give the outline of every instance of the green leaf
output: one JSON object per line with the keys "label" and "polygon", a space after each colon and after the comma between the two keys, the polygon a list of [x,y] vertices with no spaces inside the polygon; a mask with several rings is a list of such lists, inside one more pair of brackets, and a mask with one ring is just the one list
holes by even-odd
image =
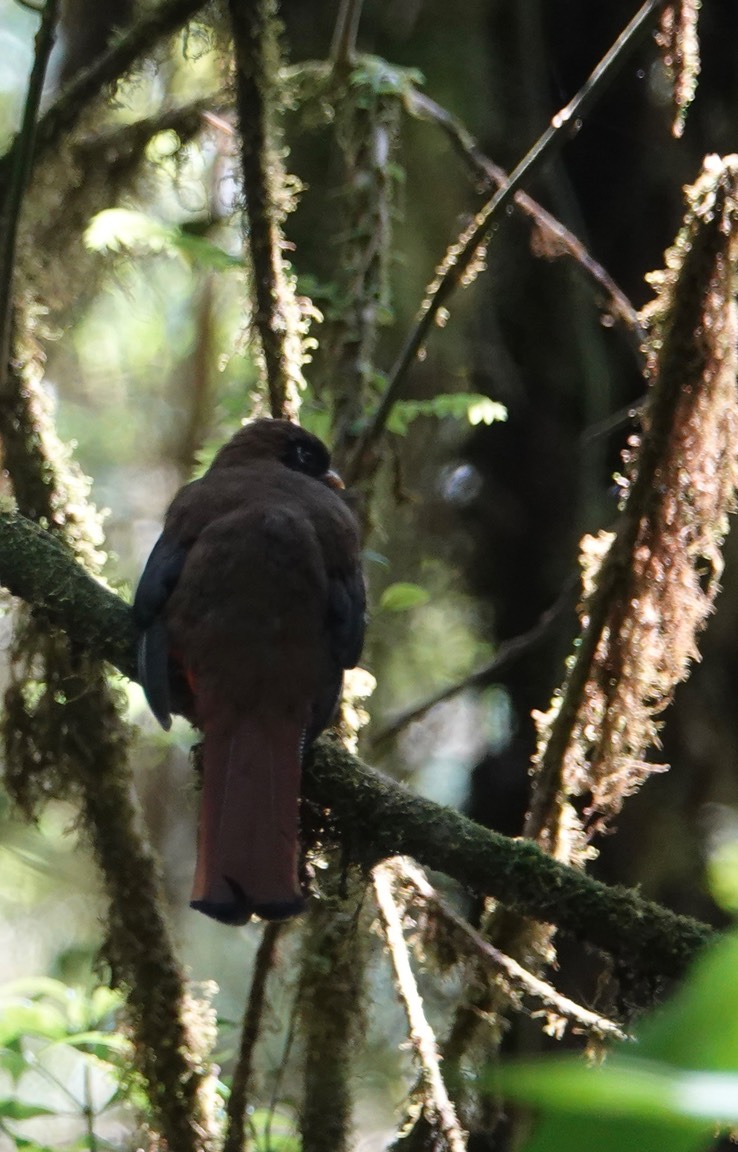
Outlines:
{"label": "green leaf", "polygon": [[[706,1122],[708,1129],[716,1123],[727,1125],[738,1123],[738,1073],[684,1072],[664,1063],[620,1055],[610,1060],[600,1068],[589,1068],[576,1058],[529,1062],[503,1069],[497,1082],[507,1094],[520,1101],[566,1113],[614,1118],[623,1117],[648,1120],[659,1119]],[[698,1123],[696,1129],[704,1131],[705,1123]]]}
{"label": "green leaf", "polygon": [[18,1001],[6,1001],[0,1005],[0,1046],[6,1047],[23,1035],[31,1034],[40,1036],[50,1040],[57,1040],[65,1037],[67,1033],[67,1025],[64,1015],[56,1008],[48,1004]]}
{"label": "green leaf", "polygon": [[405,435],[411,422],[420,416],[433,417],[438,419],[449,418],[460,420],[466,419],[472,426],[481,423],[489,424],[506,419],[506,409],[500,404],[481,394],[469,393],[439,394],[429,399],[417,400],[403,400],[396,402],[391,411],[387,423],[388,429],[398,435]]}
{"label": "green leaf", "polygon": [[20,1050],[20,1045],[3,1048],[0,1052],[0,1068],[10,1076],[13,1083],[17,1083],[21,1076],[28,1068],[28,1061],[23,1051]]}
{"label": "green leaf", "polygon": [[102,1019],[120,1010],[124,1004],[124,999],[120,992],[101,984],[93,990],[90,999],[90,1021],[98,1022]]}
{"label": "green leaf", "polygon": [[109,1054],[130,1054],[132,1049],[131,1041],[125,1036],[119,1033],[105,1032],[98,1030],[92,1030],[67,1036],[61,1042],[69,1046],[80,1048],[89,1047],[95,1055],[104,1058]]}
{"label": "green leaf", "polygon": [[7,998],[35,999],[41,997],[56,999],[64,1003],[69,999],[70,987],[62,981],[50,977],[38,976],[36,977],[20,977],[4,984],[0,988],[0,1013],[2,1013],[3,1001]]}
{"label": "green leaf", "polygon": [[57,1114],[56,1110],[39,1105],[24,1103],[14,1098],[0,1099],[0,1116],[5,1120],[22,1121],[41,1116]]}
{"label": "green leaf", "polygon": [[398,582],[390,585],[383,591],[379,604],[380,610],[395,612],[402,612],[428,602],[430,595],[426,589],[416,584],[405,582]]}
{"label": "green leaf", "polygon": [[194,235],[175,226],[170,226],[142,212],[121,208],[102,210],[93,217],[85,233],[84,240],[87,247],[93,251],[127,253],[143,252],[185,255],[192,264],[216,270],[243,267],[242,262],[203,237]]}
{"label": "green leaf", "polygon": [[738,1123],[738,989],[735,976],[738,966],[738,933],[730,933],[700,956],[676,995],[639,1027],[636,1046],[621,1046],[602,1068],[592,1069],[568,1058],[511,1066],[492,1079],[508,1096],[544,1109],[541,1120],[523,1152],[650,1152],[696,1152],[709,1146],[717,1126],[726,1128]]}
{"label": "green leaf", "polygon": [[375,95],[394,95],[405,96],[415,88],[423,83],[423,74],[415,68],[405,68],[390,63],[381,57],[365,54],[359,57],[351,75],[351,86],[358,89],[367,88]]}

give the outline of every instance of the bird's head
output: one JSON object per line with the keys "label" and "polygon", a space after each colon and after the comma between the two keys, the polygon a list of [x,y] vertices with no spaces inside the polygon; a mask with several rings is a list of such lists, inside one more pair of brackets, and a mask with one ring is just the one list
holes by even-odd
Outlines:
{"label": "bird's head", "polygon": [[284,419],[257,419],[243,426],[218,452],[210,467],[217,468],[242,466],[260,461],[281,463],[288,468],[319,480],[334,489],[343,489],[343,484],[339,476],[330,469],[330,453],[322,441],[298,425]]}

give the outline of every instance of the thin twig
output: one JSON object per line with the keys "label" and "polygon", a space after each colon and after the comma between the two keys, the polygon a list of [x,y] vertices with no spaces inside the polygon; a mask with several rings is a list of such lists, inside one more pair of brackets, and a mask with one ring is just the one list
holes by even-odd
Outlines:
{"label": "thin twig", "polygon": [[[604,294],[606,311],[621,323],[636,354],[642,360],[642,345],[645,335],[638,313],[628,298],[605,269],[591,254],[573,232],[525,192],[519,190],[514,197],[515,206],[533,220],[545,240],[545,255],[568,255]],[[499,189],[505,185],[510,175],[484,154],[460,120],[422,92],[411,90],[406,100],[413,112],[421,118],[431,119],[444,129],[457,150],[471,166],[474,173]]]}
{"label": "thin twig", "polygon": [[411,885],[427,905],[459,934],[468,952],[483,959],[496,970],[501,971],[514,987],[538,1000],[557,1015],[583,1027],[597,1036],[624,1040],[628,1038],[617,1023],[580,1005],[559,993],[552,985],[536,976],[511,957],[503,953],[488,941],[448,904],[429,882],[423,870],[410,860],[399,858],[385,865],[393,868],[400,882]]}
{"label": "thin twig", "polygon": [[609,436],[613,433],[624,429],[635,424],[641,420],[645,403],[645,396],[623,407],[606,417],[590,425],[582,431],[579,437],[579,444],[584,448],[605,436]]}
{"label": "thin twig", "polygon": [[6,393],[9,357],[11,352],[12,303],[16,246],[21,208],[31,171],[36,135],[37,119],[48,62],[54,43],[59,0],[46,0],[35,42],[35,54],[27,91],[23,117],[0,215],[0,396]]}
{"label": "thin twig", "polygon": [[91,1080],[91,1069],[90,1062],[88,1059],[84,1065],[84,1095],[83,1114],[85,1119],[86,1133],[86,1145],[89,1152],[97,1152],[98,1147],[96,1134],[94,1125],[95,1121],[95,1113],[93,1102]]}
{"label": "thin twig", "polygon": [[411,966],[400,915],[393,893],[391,869],[383,863],[374,869],[373,876],[375,894],[384,929],[385,938],[395,972],[397,986],[408,1020],[410,1041],[419,1061],[426,1117],[431,1124],[439,1127],[451,1152],[466,1152],[466,1135],[460,1127],[453,1104],[449,1096],[440,1071],[440,1061],[435,1035],[426,1018]]}
{"label": "thin twig", "polygon": [[428,711],[463,691],[483,687],[491,683],[503,681],[508,669],[536,648],[552,633],[567,611],[573,607],[574,597],[579,582],[578,577],[572,577],[566,584],[555,603],[543,613],[534,626],[526,632],[501,644],[494,658],[477,670],[451,685],[435,693],[420,703],[407,709],[388,722],[376,735],[372,736],[370,747],[374,750],[390,739],[396,736],[410,724],[423,717]]}
{"label": "thin twig", "polygon": [[330,53],[330,58],[335,69],[345,69],[351,66],[355,54],[357,37],[363,4],[363,0],[341,0],[334,30]]}
{"label": "thin twig", "polygon": [[222,1152],[243,1152],[245,1136],[244,1128],[248,1107],[248,1091],[252,1073],[254,1050],[260,1034],[266,1005],[265,995],[267,979],[274,966],[278,940],[284,927],[284,923],[274,922],[265,925],[256,955],[251,986],[243,1020],[239,1056],[234,1070],[227,1110],[227,1123]]}
{"label": "thin twig", "polygon": [[299,1008],[300,989],[299,984],[292,1002],[286,1036],[279,1064],[276,1070],[264,1125],[264,1137],[263,1144],[266,1149],[273,1149],[271,1133],[273,1120],[275,1116],[278,1102],[281,1096],[283,1083],[297,1032],[297,1023]]}
{"label": "thin twig", "polygon": [[665,0],[647,0],[593,71],[574,99],[554,116],[549,126],[513,171],[508,180],[483,207],[457,241],[448,250],[427,290],[425,299],[402,349],[389,375],[384,396],[360,438],[348,469],[343,470],[348,483],[355,483],[367,470],[371,471],[373,451],[384,430],[391,410],[400,393],[406,373],[422,348],[441,311],[488,241],[493,227],[521,186],[549,162],[570,138],[580,130],[584,116],[602,96],[651,28]]}

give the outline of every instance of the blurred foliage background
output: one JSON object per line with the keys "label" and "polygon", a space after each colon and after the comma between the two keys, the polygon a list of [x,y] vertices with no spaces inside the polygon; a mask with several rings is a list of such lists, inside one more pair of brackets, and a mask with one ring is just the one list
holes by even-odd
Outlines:
{"label": "blurred foliage background", "polygon": [[[639,352],[575,265],[547,250],[528,221],[512,213],[496,230],[483,273],[454,301],[450,318],[409,375],[407,398],[422,401],[441,394],[478,395],[505,406],[507,420],[472,425],[464,415],[418,416],[393,441],[378,479],[367,556],[371,624],[364,663],[377,680],[364,747],[373,763],[509,835],[520,832],[527,801],[527,764],[534,745],[531,710],[547,708],[575,628],[572,608],[560,611],[546,638],[497,680],[459,692],[391,739],[378,739],[396,714],[469,675],[493,655],[500,643],[528,631],[557,600],[575,572],[579,538],[612,522],[619,497],[612,481],[643,389]],[[37,321],[47,360],[44,383],[61,435],[93,482],[92,497],[106,512],[107,576],[120,590],[133,587],[172,495],[248,412],[243,399],[259,376],[243,317],[244,271],[236,207],[238,187],[223,31],[217,14],[169,43],[89,115],[79,134],[87,151],[80,186],[69,190],[69,226],[37,231],[34,275],[49,308]],[[730,0],[705,0],[701,21],[702,71],[682,138],[672,136],[668,85],[649,40],[563,152],[527,189],[586,244],[638,308],[651,296],[643,277],[661,261],[682,217],[682,185],[695,179],[705,153],[738,151],[738,7]],[[389,63],[366,88],[378,102],[413,69],[431,98],[461,120],[486,155],[510,170],[572,95],[633,13],[624,0],[597,6],[582,0],[468,0],[461,8],[438,0],[366,0],[357,49]],[[738,799],[738,712],[733,704],[738,670],[738,567],[730,540],[722,596],[703,643],[703,658],[666,717],[663,755],[672,771],[654,776],[628,806],[594,867],[607,880],[639,885],[653,898],[706,919],[721,918],[704,878],[710,844],[729,833]],[[94,868],[75,834],[72,808],[53,801],[33,827],[18,821],[4,800],[0,805],[0,983],[47,975],[82,990],[91,1031],[111,1005],[96,1002],[102,905]],[[190,730],[181,722],[168,737],[159,732],[136,685],[127,685],[138,791],[149,836],[162,861],[169,912],[186,967],[195,981],[215,981],[222,1028],[216,1054],[227,1074],[259,930],[224,928],[190,912],[187,903],[193,858],[195,793],[189,761]],[[404,111],[388,170],[394,243],[375,368],[388,369],[441,255],[482,199],[482,187],[438,124]],[[319,344],[330,327],[341,285],[337,246],[345,197],[330,116],[321,105],[288,98],[284,112],[285,165],[294,178],[294,207],[284,223],[297,284],[325,318],[310,331]],[[396,1049],[404,1028],[384,967],[372,967],[369,1039],[361,1059],[358,1128],[362,1147],[380,1147],[409,1086],[409,1057]],[[15,0],[0,0],[0,138],[6,146],[19,125],[38,17]],[[305,63],[327,57],[338,5],[285,0],[280,7],[290,88],[310,83]],[[273,994],[261,1085],[264,1104],[275,1090],[287,1117],[295,1090],[288,1071],[275,1089],[295,991],[289,938]],[[107,183],[95,179],[96,164],[128,126],[188,104],[197,109],[196,131],[152,130],[143,161]],[[70,2],[45,97],[48,103],[70,73],[89,21],[88,5]],[[330,434],[319,347],[305,370],[302,421],[321,434]],[[439,1017],[456,992],[453,976],[428,986],[429,1012]],[[587,965],[562,964],[572,992],[589,996]],[[97,1135],[124,1144],[132,1138],[122,1121]],[[95,1108],[102,1114],[117,1098],[102,1087]],[[58,986],[37,985],[32,996],[63,997]],[[406,597],[385,594],[399,583],[414,586]],[[11,617],[0,622],[7,648]]]}

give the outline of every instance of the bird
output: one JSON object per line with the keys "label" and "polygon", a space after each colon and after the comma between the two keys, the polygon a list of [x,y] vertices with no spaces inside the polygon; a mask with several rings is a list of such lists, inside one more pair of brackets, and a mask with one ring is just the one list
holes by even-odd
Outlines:
{"label": "bird", "polygon": [[365,586],[361,567],[359,531],[324,442],[290,420],[263,418],[245,423],[215,456],[207,472],[178,491],[166,514],[162,531],[146,563],[135,594],[132,614],[139,630],[138,672],[149,706],[160,724],[168,730],[173,712],[181,713],[203,732],[203,776],[191,907],[222,923],[243,925],[253,916],[278,921],[300,913],[306,904],[299,876],[299,804],[302,765],[307,749],[333,718],[341,692],[344,671],[357,665],[364,644]]}

